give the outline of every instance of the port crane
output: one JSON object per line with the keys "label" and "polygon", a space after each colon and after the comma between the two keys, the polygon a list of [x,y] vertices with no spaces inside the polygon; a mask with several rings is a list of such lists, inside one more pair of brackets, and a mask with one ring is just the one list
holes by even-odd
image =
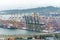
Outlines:
{"label": "port crane", "polygon": [[[10,18],[9,23],[13,25],[12,27],[18,28],[19,22],[20,21],[17,21],[18,14],[16,18],[15,19],[15,15],[14,13],[12,17],[12,13]],[[14,16],[14,17],[13,18],[13,16]]]}

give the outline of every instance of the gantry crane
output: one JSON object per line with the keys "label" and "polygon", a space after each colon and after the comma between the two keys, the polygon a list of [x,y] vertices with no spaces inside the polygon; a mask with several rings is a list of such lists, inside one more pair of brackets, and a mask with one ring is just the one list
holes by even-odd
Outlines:
{"label": "gantry crane", "polygon": [[[8,22],[14,26],[12,27],[16,27],[17,28],[19,24],[19,21],[18,23],[17,18],[13,19],[15,17],[15,13],[13,18],[12,14],[11,13],[11,15],[12,19]],[[18,16],[18,15],[17,14],[17,16]]]}

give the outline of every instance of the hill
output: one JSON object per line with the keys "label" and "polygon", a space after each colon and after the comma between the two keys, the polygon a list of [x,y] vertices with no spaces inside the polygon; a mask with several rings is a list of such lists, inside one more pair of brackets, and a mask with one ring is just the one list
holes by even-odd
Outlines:
{"label": "hill", "polygon": [[18,9],[6,10],[4,10],[0,11],[0,14],[7,14],[18,13],[22,14],[23,13],[30,13],[34,12],[39,13],[44,13],[42,14],[52,12],[60,13],[60,8],[51,6],[47,6],[49,7],[41,7],[28,9],[21,9],[23,10]]}

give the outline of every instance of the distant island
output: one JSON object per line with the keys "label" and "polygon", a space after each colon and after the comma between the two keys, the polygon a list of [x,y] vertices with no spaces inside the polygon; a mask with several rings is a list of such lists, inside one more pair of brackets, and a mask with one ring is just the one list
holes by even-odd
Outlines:
{"label": "distant island", "polygon": [[6,10],[4,10],[0,11],[0,14],[7,14],[18,13],[22,14],[23,13],[30,13],[34,12],[38,13],[42,13],[45,14],[43,13],[48,14],[50,12],[60,13],[60,8],[58,7],[49,6],[47,7],[41,7],[28,9],[21,9],[23,10],[18,9]]}

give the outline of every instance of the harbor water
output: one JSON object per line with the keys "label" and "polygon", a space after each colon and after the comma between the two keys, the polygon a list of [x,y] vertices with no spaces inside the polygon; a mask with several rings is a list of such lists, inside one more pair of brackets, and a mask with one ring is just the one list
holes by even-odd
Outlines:
{"label": "harbor water", "polygon": [[[36,34],[40,34],[38,32],[28,31],[28,30],[21,30],[21,29],[7,29],[7,28],[0,28],[0,35],[19,35],[20,36],[20,35],[36,35]],[[42,40],[58,40],[55,37],[45,37],[45,39],[42,38]],[[3,39],[3,38],[0,38],[0,39]],[[59,40],[59,39],[58,39]]]}

